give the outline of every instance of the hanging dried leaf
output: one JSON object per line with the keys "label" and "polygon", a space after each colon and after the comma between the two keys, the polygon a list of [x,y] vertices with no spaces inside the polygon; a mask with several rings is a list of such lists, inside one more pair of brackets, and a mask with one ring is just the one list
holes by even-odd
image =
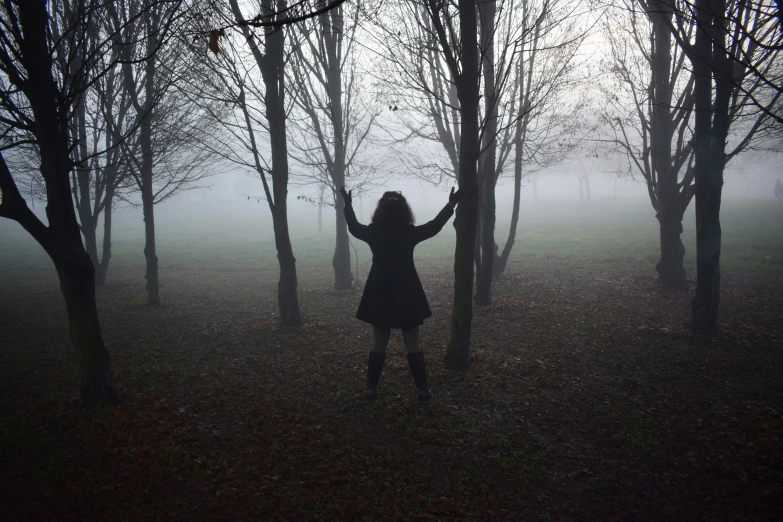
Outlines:
{"label": "hanging dried leaf", "polygon": [[219,37],[222,36],[223,30],[212,30],[209,34],[209,38],[208,47],[213,53],[218,54],[219,50],[219,44],[218,46]]}

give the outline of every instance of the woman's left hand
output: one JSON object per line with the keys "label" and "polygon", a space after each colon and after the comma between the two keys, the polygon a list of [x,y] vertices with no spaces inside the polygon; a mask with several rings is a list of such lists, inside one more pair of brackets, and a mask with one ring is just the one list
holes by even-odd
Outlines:
{"label": "woman's left hand", "polygon": [[456,206],[459,201],[461,197],[461,190],[456,190],[456,193],[454,187],[452,187],[451,192],[449,198],[449,202],[453,207]]}

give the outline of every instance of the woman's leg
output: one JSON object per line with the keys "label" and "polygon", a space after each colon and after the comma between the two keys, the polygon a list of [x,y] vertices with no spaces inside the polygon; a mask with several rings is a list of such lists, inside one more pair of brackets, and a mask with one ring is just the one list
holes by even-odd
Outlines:
{"label": "woman's leg", "polygon": [[432,395],[428,388],[427,377],[424,356],[421,350],[419,340],[419,328],[403,329],[403,340],[406,348],[408,361],[417,389],[417,396],[418,400],[426,400],[432,397]]}
{"label": "woman's leg", "polygon": [[386,357],[386,351],[390,336],[390,329],[373,326],[373,344],[368,357],[367,388],[364,396],[369,399],[375,399],[377,396],[377,387]]}
{"label": "woman's leg", "polygon": [[402,332],[403,340],[406,350],[408,354],[422,351],[421,350],[419,340],[419,326],[409,329],[403,329]]}
{"label": "woman's leg", "polygon": [[388,343],[390,338],[391,330],[390,328],[384,328],[373,325],[373,340],[372,351],[386,353]]}

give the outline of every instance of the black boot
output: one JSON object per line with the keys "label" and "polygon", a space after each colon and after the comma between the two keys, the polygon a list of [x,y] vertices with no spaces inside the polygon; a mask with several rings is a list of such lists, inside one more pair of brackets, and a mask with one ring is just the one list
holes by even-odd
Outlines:
{"label": "black boot", "polygon": [[423,352],[421,351],[412,353],[408,353],[407,356],[409,364],[417,389],[417,399],[420,401],[426,401],[432,397],[432,393],[428,390],[427,377]]}
{"label": "black boot", "polygon": [[368,362],[367,387],[364,397],[370,400],[377,398],[377,388],[384,364],[386,356],[386,352],[369,351]]}

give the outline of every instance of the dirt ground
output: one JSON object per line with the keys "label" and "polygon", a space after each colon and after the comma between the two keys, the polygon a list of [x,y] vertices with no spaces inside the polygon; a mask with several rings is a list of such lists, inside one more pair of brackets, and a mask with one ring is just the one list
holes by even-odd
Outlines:
{"label": "dirt ground", "polygon": [[495,305],[475,311],[472,367],[464,373],[443,368],[453,278],[449,261],[419,267],[434,315],[421,330],[434,400],[417,404],[399,333],[394,338],[376,402],[361,400],[371,329],[353,318],[360,293],[332,291],[330,270],[301,269],[300,297],[306,325],[297,329],[279,328],[274,315],[276,282],[272,272],[195,269],[163,272],[161,309],[145,309],[142,273],[115,266],[99,296],[100,314],[122,404],[101,413],[82,412],[74,402],[77,378],[76,360],[68,339],[64,308],[55,277],[32,281],[21,277],[0,281],[0,492],[5,520],[608,520],[780,520],[783,507],[783,281],[752,273],[723,273],[720,335],[714,339],[695,338],[688,332],[690,290],[665,292],[656,287],[650,264],[620,264],[527,257],[509,267],[508,277],[496,286]]}

